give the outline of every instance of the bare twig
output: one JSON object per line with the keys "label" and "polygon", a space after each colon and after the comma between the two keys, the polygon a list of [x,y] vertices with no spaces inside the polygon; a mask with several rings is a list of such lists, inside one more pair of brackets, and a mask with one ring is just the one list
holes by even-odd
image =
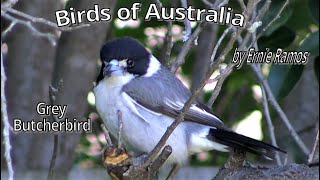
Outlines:
{"label": "bare twig", "polygon": [[185,104],[180,113],[172,124],[168,127],[166,131],[159,141],[155,147],[148,155],[148,156],[145,161],[144,166],[147,167],[152,161],[162,148],[165,144],[167,140],[177,126],[182,122],[186,112],[189,109],[199,92],[197,94],[193,94]]}
{"label": "bare twig", "polygon": [[[170,59],[171,51],[173,46],[172,29],[173,23],[170,19],[168,22],[167,20],[167,32],[165,37],[164,48],[165,55],[163,61],[161,62],[163,62],[167,65],[171,64],[170,63],[169,61]],[[161,1],[159,0],[155,0],[156,4],[160,10],[163,7]],[[166,11],[166,15],[168,14]]]}
{"label": "bare twig", "polygon": [[122,113],[119,109],[117,112],[118,118],[119,127],[118,134],[118,147],[119,149],[122,148],[122,143],[121,139],[123,126],[122,117]]}
{"label": "bare twig", "polygon": [[107,146],[111,146],[109,147],[113,146],[113,144],[109,134],[109,132],[104,124],[101,124],[100,126],[102,129],[103,133],[104,133],[107,144]]}
{"label": "bare twig", "polygon": [[[256,39],[253,41],[252,42],[248,48],[252,47],[252,46],[262,35],[276,20],[280,18],[280,16],[283,11],[289,3],[289,0],[286,0],[283,5],[280,9],[275,17],[275,18],[272,19],[264,29],[263,27],[263,30],[258,34]],[[266,4],[266,8],[268,9],[269,8],[269,4]]]}
{"label": "bare twig", "polygon": [[266,0],[264,4],[260,10],[259,9],[259,13],[256,17],[254,21],[260,21],[265,14],[268,10],[270,6],[271,2],[271,0]]}
{"label": "bare twig", "polygon": [[229,26],[223,33],[220,37],[216,44],[216,45],[213,51],[211,56],[210,63],[211,63],[213,62],[216,55],[218,49],[226,35],[227,35],[232,27],[233,26]]}
{"label": "bare twig", "polygon": [[[50,164],[47,179],[49,180],[53,179],[54,168],[57,157],[58,152],[58,148],[59,138],[58,134],[54,134],[53,152],[52,155],[50,162]],[[49,94],[50,104],[51,106],[55,104],[57,92],[61,91],[62,85],[62,80],[60,80],[57,88],[54,88],[51,84],[49,87]],[[53,122],[57,122],[58,120],[56,116],[51,113],[51,117]]]}
{"label": "bare twig", "polygon": [[172,21],[168,21],[167,30],[165,41],[166,46],[165,47],[165,56],[164,61],[166,64],[170,61],[170,57],[173,45],[172,31],[172,27],[173,25]]}
{"label": "bare twig", "polygon": [[246,7],[243,0],[236,0],[238,1],[240,6],[243,12],[246,8]]}
{"label": "bare twig", "polygon": [[172,153],[172,149],[171,146],[167,145],[168,146],[165,146],[163,150],[157,159],[149,166],[149,170],[152,172],[157,172],[159,169],[171,154]]}
{"label": "bare twig", "polygon": [[176,59],[169,67],[171,68],[171,72],[174,73],[176,72],[179,66],[185,62],[185,58],[190,49],[193,42],[198,36],[202,30],[206,23],[204,22],[206,21],[201,21],[198,26],[187,41],[184,43]]}
{"label": "bare twig", "polygon": [[[88,24],[80,24],[76,26],[72,26],[58,27],[56,23],[50,21],[43,18],[35,17],[34,17],[30,15],[14,9],[12,8],[11,8],[4,7],[0,9],[6,11],[7,11],[17,16],[19,16],[30,22],[43,24],[60,31],[71,31],[76,30],[81,28],[91,26]],[[2,15],[5,13],[1,12],[1,16]]]}
{"label": "bare twig", "polygon": [[[265,91],[265,90],[262,85],[261,86],[260,84],[263,98],[263,110],[267,123],[271,140],[272,145],[276,147],[278,147],[274,131],[274,127],[270,116],[269,107],[267,99],[267,95]],[[280,160],[280,155],[278,151],[276,151],[275,157],[277,164],[278,165],[282,165],[281,158]],[[260,67],[259,70],[260,71],[261,71]]]}
{"label": "bare twig", "polygon": [[32,25],[30,21],[25,21],[15,18],[12,16],[8,14],[4,13],[2,14],[1,15],[1,16],[15,23],[16,24],[20,24],[24,25],[30,29],[34,34],[40,37],[44,37],[48,39],[52,45],[56,45],[56,36],[55,36],[51,33],[45,33],[41,32],[33,26]]}
{"label": "bare twig", "polygon": [[8,0],[6,1],[2,3],[1,2],[1,7],[12,7],[19,1],[17,0]]}
{"label": "bare twig", "polygon": [[59,137],[58,138],[58,134],[54,134],[54,140],[53,151],[50,163],[47,179],[49,180],[53,179],[54,168],[57,157]]}
{"label": "bare twig", "polygon": [[33,26],[33,23],[43,24],[47,26],[55,29],[61,31],[70,31],[89,26],[89,24],[83,24],[75,26],[63,27],[59,27],[54,23],[48,20],[41,18],[35,17],[14,9],[9,5],[5,6],[1,6],[1,16],[10,21],[11,21],[11,23],[7,29],[0,35],[3,39],[12,29],[16,24],[21,24],[25,26],[31,30],[34,34],[40,37],[44,37],[48,39],[53,46],[56,45],[56,35],[55,35],[51,33],[47,33],[39,31],[36,27]]}
{"label": "bare twig", "polygon": [[316,162],[320,163],[319,162],[319,127],[317,133],[316,138],[314,144],[313,149],[310,155],[309,154],[309,158],[308,161],[309,165]]}
{"label": "bare twig", "polygon": [[232,69],[235,65],[231,63],[229,63],[227,67],[225,69],[221,69],[220,71],[220,75],[215,78],[215,79],[219,80],[218,81],[215,87],[215,88],[211,94],[211,95],[208,101],[207,105],[208,107],[212,107],[212,106],[220,92],[223,84],[225,80],[232,71]]}
{"label": "bare twig", "polygon": [[[188,18],[185,18],[184,22],[185,26],[185,31],[183,32],[184,36],[183,37],[183,42],[187,42],[188,41],[190,36],[192,32],[191,23]],[[188,7],[187,0],[180,0],[181,4],[181,6],[187,9]]]}
{"label": "bare twig", "polygon": [[229,1],[230,0],[222,0],[224,1],[220,0],[220,1],[218,0],[213,3],[212,3],[207,0],[202,0],[203,3],[210,8],[217,9],[221,7],[222,6],[226,5]]}
{"label": "bare twig", "polygon": [[6,36],[13,28],[16,24],[16,22],[11,22],[9,26],[8,25],[8,29],[7,27],[1,34],[1,38],[4,39]]}
{"label": "bare twig", "polygon": [[268,83],[267,82],[264,78],[261,72],[258,68],[256,64],[252,64],[251,67],[254,73],[258,79],[265,91],[268,97],[268,99],[270,103],[274,108],[278,114],[281,120],[286,126],[294,140],[298,146],[303,152],[306,156],[308,156],[310,151],[309,150],[300,138],[295,130],[291,124],[285,113],[284,113],[282,109],[275,98]]}
{"label": "bare twig", "polygon": [[226,5],[227,3],[228,5],[229,0],[226,0],[222,1],[219,5],[218,3],[217,8],[219,8]]}
{"label": "bare twig", "polygon": [[179,165],[175,164],[171,170],[169,174],[166,179],[167,180],[173,180],[173,178],[177,173],[179,169]]}
{"label": "bare twig", "polygon": [[8,172],[8,178],[9,180],[13,180],[14,171],[13,171],[11,155],[10,154],[11,147],[10,140],[10,125],[8,119],[7,107],[7,103],[5,93],[5,83],[7,78],[5,73],[3,59],[3,55],[1,50],[1,112],[3,124],[4,125],[3,130],[3,138],[5,149],[4,156],[6,160]]}

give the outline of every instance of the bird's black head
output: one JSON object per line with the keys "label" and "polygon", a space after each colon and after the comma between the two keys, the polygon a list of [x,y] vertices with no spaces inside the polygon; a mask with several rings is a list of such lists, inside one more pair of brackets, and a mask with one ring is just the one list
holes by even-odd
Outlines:
{"label": "bird's black head", "polygon": [[97,78],[97,83],[101,80],[106,76],[116,75],[120,75],[125,72],[132,74],[136,76],[141,76],[146,74],[148,70],[151,55],[141,43],[134,39],[129,37],[122,37],[109,41],[103,45],[100,51],[100,57],[102,64],[100,72]]}

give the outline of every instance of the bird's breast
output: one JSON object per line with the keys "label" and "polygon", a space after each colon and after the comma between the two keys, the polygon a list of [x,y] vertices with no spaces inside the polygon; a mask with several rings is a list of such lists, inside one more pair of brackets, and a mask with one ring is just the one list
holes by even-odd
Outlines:
{"label": "bird's breast", "polygon": [[[133,106],[121,92],[121,87],[105,83],[99,83],[94,89],[96,107],[99,114],[104,123],[113,136],[117,138],[119,130],[119,125],[118,110],[120,110],[122,114],[123,129],[122,130],[122,142],[126,147],[128,149],[138,153],[148,153],[155,147],[167,129],[173,121],[173,119],[164,115],[155,114],[139,106]],[[173,152],[167,162],[184,163],[187,159],[188,155],[187,136],[184,131],[184,127],[181,123],[175,130],[168,140],[167,143],[173,148]],[[132,108],[136,108],[134,112]]]}

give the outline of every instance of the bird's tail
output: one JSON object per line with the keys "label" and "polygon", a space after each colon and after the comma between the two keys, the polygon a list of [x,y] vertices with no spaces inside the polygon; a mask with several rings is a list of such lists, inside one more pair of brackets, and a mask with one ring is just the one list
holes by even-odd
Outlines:
{"label": "bird's tail", "polygon": [[221,144],[234,148],[248,152],[268,158],[273,159],[276,151],[283,152],[281,153],[286,153],[286,152],[278,148],[267,143],[250,138],[236,133],[231,131],[220,129],[210,129],[208,136],[208,139],[212,140]]}

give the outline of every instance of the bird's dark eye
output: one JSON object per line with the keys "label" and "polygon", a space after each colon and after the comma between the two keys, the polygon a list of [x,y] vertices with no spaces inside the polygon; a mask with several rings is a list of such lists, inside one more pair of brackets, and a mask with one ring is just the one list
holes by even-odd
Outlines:
{"label": "bird's dark eye", "polygon": [[132,67],[134,66],[134,61],[132,59],[128,59],[127,62],[127,67],[131,68]]}

